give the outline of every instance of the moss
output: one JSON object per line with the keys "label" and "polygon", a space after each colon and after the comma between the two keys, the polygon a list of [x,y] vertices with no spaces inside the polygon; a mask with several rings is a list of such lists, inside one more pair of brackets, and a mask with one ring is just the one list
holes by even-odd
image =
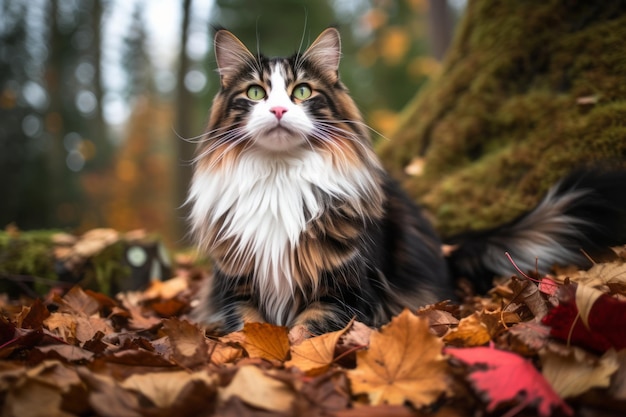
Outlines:
{"label": "moss", "polygon": [[12,294],[19,293],[25,288],[29,288],[37,292],[43,292],[47,289],[41,282],[47,280],[56,281],[58,278],[55,272],[55,264],[52,249],[51,237],[56,231],[45,231],[23,232],[17,233],[0,232],[0,279],[0,292]]}
{"label": "moss", "polygon": [[[623,164],[626,158],[626,51],[622,46],[626,35],[626,2],[589,2],[579,1],[513,2],[490,0],[470,1],[440,76],[423,89],[404,110],[397,130],[379,148],[380,156],[393,175],[402,178],[408,191],[434,214],[437,227],[446,235],[469,229],[488,227],[510,219],[531,208],[553,183],[575,167],[596,161],[615,160]],[[418,177],[406,177],[402,169],[415,157],[425,158],[424,173]]]}
{"label": "moss", "polygon": [[82,278],[80,282],[81,287],[91,289],[108,294],[116,294],[122,288],[124,288],[124,281],[129,280],[131,275],[131,268],[124,262],[127,245],[126,241],[120,240],[106,247],[101,251],[89,259],[83,270]]}

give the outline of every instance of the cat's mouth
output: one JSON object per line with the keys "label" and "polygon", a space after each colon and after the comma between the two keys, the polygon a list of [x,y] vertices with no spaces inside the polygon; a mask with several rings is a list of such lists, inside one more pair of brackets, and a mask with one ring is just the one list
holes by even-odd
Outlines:
{"label": "cat's mouth", "polygon": [[287,150],[301,145],[303,141],[302,135],[295,131],[281,124],[279,124],[266,130],[257,139],[257,143],[263,147],[274,151],[279,150]]}

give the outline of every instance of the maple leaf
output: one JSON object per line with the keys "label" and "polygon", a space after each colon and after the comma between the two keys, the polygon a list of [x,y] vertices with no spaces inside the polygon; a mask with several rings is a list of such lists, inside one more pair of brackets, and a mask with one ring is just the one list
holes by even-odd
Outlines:
{"label": "maple leaf", "polygon": [[407,400],[417,407],[431,404],[449,389],[446,375],[447,365],[441,353],[443,345],[440,339],[429,332],[428,320],[417,317],[408,310],[404,310],[401,314],[393,318],[391,322],[380,330],[371,334],[369,349],[357,352],[357,368],[348,372],[353,394],[366,393],[372,405],[387,404],[402,404]]}
{"label": "maple leaf", "polygon": [[243,331],[245,338],[243,345],[251,358],[260,358],[269,360],[284,361],[289,353],[289,346],[288,331],[286,327],[272,325],[267,323],[245,323]]}
{"label": "maple leaf", "polygon": [[545,417],[550,416],[553,409],[560,409],[568,415],[572,415],[572,410],[554,391],[550,385],[531,363],[518,355],[490,347],[475,347],[473,348],[446,348],[445,353],[469,365],[479,365],[470,371],[469,378],[476,390],[485,394],[488,400],[487,411],[492,413],[500,404],[515,401],[518,396],[524,394],[524,399],[520,406],[524,407],[536,404],[540,416]]}
{"label": "maple leaf", "polygon": [[309,375],[317,375],[327,370],[334,359],[335,348],[339,339],[353,323],[349,323],[344,329],[303,340],[300,344],[291,348],[291,359],[284,364],[288,367],[296,367]]}

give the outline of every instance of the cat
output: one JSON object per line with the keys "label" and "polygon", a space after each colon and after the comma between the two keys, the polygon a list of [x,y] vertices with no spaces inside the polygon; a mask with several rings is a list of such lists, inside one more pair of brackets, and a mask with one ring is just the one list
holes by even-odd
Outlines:
{"label": "cat", "polygon": [[[475,280],[477,287],[484,289],[492,276],[512,273],[503,252],[510,251],[525,270],[535,270],[534,258],[539,257],[541,272],[558,262],[580,264],[586,260],[577,249],[589,243],[585,232],[597,229],[589,217],[591,211],[603,210],[612,215],[612,207],[601,203],[625,178],[603,173],[580,174],[555,186],[534,211],[498,228],[459,236],[446,243],[451,250],[444,255],[442,241],[420,207],[410,199],[383,168],[372,147],[367,125],[339,77],[341,43],[338,29],[328,28],[304,51],[283,59],[252,54],[236,36],[224,29],[216,31],[214,45],[221,87],[213,101],[206,135],[198,148],[188,197],[190,228],[199,249],[210,256],[214,265],[214,275],[201,293],[192,317],[217,332],[226,333],[240,329],[244,322],[265,322],[287,326],[305,326],[313,335],[339,329],[354,318],[376,328],[403,310],[455,298],[455,277],[465,276]],[[611,184],[596,192],[595,183]]]}

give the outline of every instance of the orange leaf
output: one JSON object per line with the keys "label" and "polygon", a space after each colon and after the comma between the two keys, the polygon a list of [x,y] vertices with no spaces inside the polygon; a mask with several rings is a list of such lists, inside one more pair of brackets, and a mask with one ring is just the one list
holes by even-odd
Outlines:
{"label": "orange leaf", "polygon": [[353,323],[350,323],[347,327],[341,330],[306,339],[300,344],[291,348],[291,360],[285,363],[286,367],[296,367],[310,375],[317,375],[327,370],[334,359],[335,348],[339,339]]}
{"label": "orange leaf", "polygon": [[245,323],[243,331],[245,336],[245,340],[243,344],[250,357],[271,360],[284,361],[289,353],[289,348],[288,331],[286,327],[272,325],[267,323]]}
{"label": "orange leaf", "polygon": [[443,346],[442,341],[429,332],[428,320],[420,318],[406,310],[379,331],[371,334],[369,350],[357,352],[357,367],[348,374],[354,394],[366,393],[372,405],[389,404],[402,404],[409,400],[415,407],[431,404],[447,391],[448,383],[446,377],[447,365],[441,353]]}
{"label": "orange leaf", "polygon": [[490,335],[486,326],[482,321],[477,312],[460,320],[458,327],[444,336],[443,340],[447,343],[456,346],[480,346],[485,344],[490,341]]}

